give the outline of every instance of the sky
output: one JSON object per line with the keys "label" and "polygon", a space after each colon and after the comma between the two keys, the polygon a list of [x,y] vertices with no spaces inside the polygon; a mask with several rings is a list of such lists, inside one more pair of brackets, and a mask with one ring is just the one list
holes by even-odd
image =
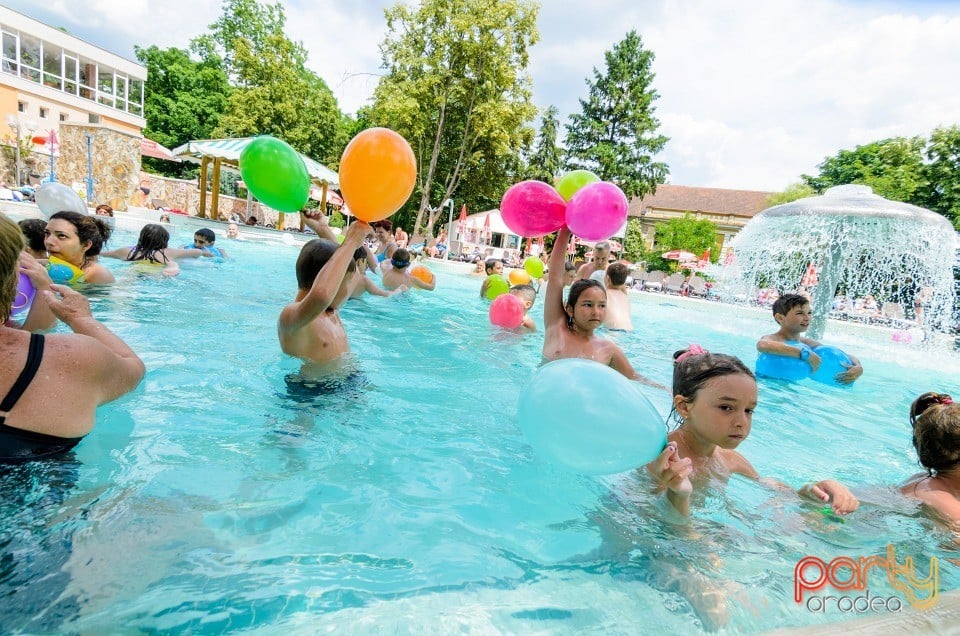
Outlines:
{"label": "sky", "polygon": [[[657,159],[670,165],[669,184],[780,192],[805,174],[817,174],[817,165],[840,150],[895,136],[927,136],[938,126],[960,124],[960,3],[945,1],[791,0],[542,0],[538,23],[540,40],[531,50],[530,71],[536,107],[558,106],[563,124],[587,95],[587,79],[604,66],[604,55],[633,28],[641,35],[645,47],[654,53],[655,114],[670,141]],[[379,45],[387,31],[382,9],[390,4],[371,0],[280,0],[286,11],[288,36],[303,43],[309,52],[308,66],[329,83],[343,111],[353,113],[369,99],[381,73]],[[213,0],[0,0],[4,5],[133,60],[133,46],[186,47],[190,39],[205,32],[220,14],[223,3]]]}

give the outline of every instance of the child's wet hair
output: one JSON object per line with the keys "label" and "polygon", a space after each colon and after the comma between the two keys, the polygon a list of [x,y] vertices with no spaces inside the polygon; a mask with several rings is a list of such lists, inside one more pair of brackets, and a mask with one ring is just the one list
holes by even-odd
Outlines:
{"label": "child's wet hair", "polygon": [[774,315],[787,315],[792,309],[796,307],[810,304],[810,299],[799,294],[791,294],[780,295],[771,308]]}
{"label": "child's wet hair", "polygon": [[625,264],[617,262],[612,264],[607,267],[606,272],[607,277],[609,278],[612,286],[618,287],[625,284],[629,273],[629,269]]}
{"label": "child's wet hair", "polygon": [[707,382],[715,378],[736,374],[743,374],[755,380],[754,373],[737,357],[726,354],[708,352],[699,348],[695,351],[690,348],[677,351],[673,354],[674,363],[673,384],[673,396],[681,395],[690,400],[694,400],[698,392]]}
{"label": "child's wet hair", "polygon": [[216,238],[215,234],[212,229],[206,228],[199,228],[194,234],[194,236],[199,236],[207,241],[211,244],[215,243]]}
{"label": "child's wet hair", "polygon": [[166,264],[168,260],[165,255],[162,255],[162,260],[157,257],[156,253],[167,248],[169,241],[169,232],[162,226],[158,224],[147,224],[141,229],[136,246],[130,251],[125,260],[132,261],[147,260],[151,262]]}
{"label": "child's wet hair", "polygon": [[536,289],[531,284],[520,284],[522,285],[517,285],[510,288],[509,293],[531,303],[531,305],[535,302],[537,295]]}
{"label": "child's wet hair", "polygon": [[913,430],[912,440],[918,456],[919,463],[932,475],[953,469],[960,466],[960,404],[954,403],[949,395],[930,392],[920,396],[912,403],[910,411],[910,419]]}
{"label": "child's wet hair", "polygon": [[44,252],[46,249],[44,241],[44,233],[46,226],[46,220],[32,218],[20,220],[18,224],[27,242],[27,246],[32,250],[38,252]]}
{"label": "child's wet hair", "polygon": [[497,263],[501,262],[499,259],[491,258],[486,260],[484,264],[485,272],[488,274],[492,274],[492,270],[493,270]]}
{"label": "child's wet hair", "polygon": [[411,261],[411,253],[405,248],[398,248],[394,253],[391,259],[391,263],[395,269],[401,270],[407,267]]}
{"label": "child's wet hair", "polygon": [[312,286],[317,276],[323,267],[329,260],[338,247],[337,243],[324,239],[312,239],[303,246],[296,262],[295,270],[299,289],[308,291]]}

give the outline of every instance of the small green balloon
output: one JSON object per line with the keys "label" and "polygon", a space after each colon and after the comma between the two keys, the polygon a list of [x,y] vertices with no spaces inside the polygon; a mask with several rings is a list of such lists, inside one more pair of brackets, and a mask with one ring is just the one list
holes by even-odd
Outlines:
{"label": "small green balloon", "polygon": [[539,258],[531,256],[525,259],[523,263],[524,270],[532,277],[538,279],[543,278],[544,268],[544,264]]}
{"label": "small green balloon", "polygon": [[493,300],[498,296],[508,292],[510,288],[508,281],[502,276],[498,274],[491,274],[487,279],[487,287],[484,295],[486,299]]}
{"label": "small green balloon", "polygon": [[561,195],[565,201],[569,201],[576,192],[588,184],[600,181],[600,178],[592,172],[585,170],[574,170],[564,174],[558,181],[556,189]]}
{"label": "small green balloon", "polygon": [[309,197],[310,185],[309,173],[300,155],[287,143],[274,137],[268,135],[254,138],[243,150],[239,159],[239,166],[242,178],[250,192],[265,205],[282,212],[296,212],[302,209]]}

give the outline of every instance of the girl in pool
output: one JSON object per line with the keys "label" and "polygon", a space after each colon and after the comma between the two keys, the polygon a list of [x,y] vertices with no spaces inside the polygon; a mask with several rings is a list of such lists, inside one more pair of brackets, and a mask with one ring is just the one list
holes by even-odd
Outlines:
{"label": "girl in pool", "polygon": [[[680,513],[689,515],[689,499],[695,485],[700,486],[715,478],[725,481],[733,474],[739,474],[754,480],[760,480],[759,475],[747,459],[735,450],[749,435],[758,395],[754,373],[734,356],[709,353],[698,345],[674,353],[673,412],[681,424],[668,435],[668,445],[656,460],[647,465],[648,472],[666,492],[667,498]],[[846,514],[857,509],[860,503],[845,486],[834,480],[825,480],[800,488],[798,495],[830,504],[835,514]],[[792,490],[789,486],[767,478],[763,482],[779,490]]]}
{"label": "girl in pool", "polygon": [[904,494],[918,498],[954,526],[960,527],[960,459],[960,404],[954,403],[949,395],[930,392],[919,396],[910,407],[910,421],[913,428],[913,444],[917,452],[919,463],[927,471],[911,478],[901,489]]}
{"label": "girl in pool", "polygon": [[194,258],[202,256],[212,256],[212,253],[206,253],[199,249],[186,249],[168,248],[169,234],[165,228],[158,224],[148,224],[142,227],[136,246],[128,248],[120,248],[103,253],[103,256],[121,259],[128,261],[163,266],[162,276],[175,276],[179,273],[180,269],[175,259],[180,258]]}
{"label": "girl in pool", "polygon": [[84,215],[70,211],[61,211],[52,215],[48,221],[44,233],[44,242],[48,255],[54,259],[58,259],[81,271],[83,276],[73,282],[100,283],[112,283],[115,279],[108,269],[96,262],[96,256],[110,237],[111,229],[101,218]]}
{"label": "girl in pool", "polygon": [[[653,382],[636,372],[622,350],[614,343],[594,335],[594,331],[603,324],[606,312],[606,291],[602,285],[592,280],[578,280],[571,287],[565,304],[563,298],[563,276],[549,276],[547,283],[544,312],[545,337],[542,353],[544,362],[565,358],[580,358],[591,359],[613,368],[628,378],[662,389],[667,389],[663,385]],[[549,271],[554,272],[563,272],[566,253],[571,234],[567,227],[562,227],[559,232],[550,257]]]}

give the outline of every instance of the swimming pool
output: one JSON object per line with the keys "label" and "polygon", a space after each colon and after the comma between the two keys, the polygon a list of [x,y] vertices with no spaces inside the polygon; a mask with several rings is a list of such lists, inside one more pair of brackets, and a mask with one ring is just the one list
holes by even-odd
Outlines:
{"label": "swimming pool", "polygon": [[[704,496],[690,525],[672,525],[632,473],[600,479],[579,476],[539,459],[516,427],[516,397],[539,363],[542,337],[493,330],[477,293],[481,280],[452,265],[437,265],[438,292],[351,301],[343,311],[359,378],[324,396],[306,398],[284,381],[300,364],[280,353],[274,328],[279,310],[296,293],[293,266],[298,246],[217,239],[235,257],[225,262],[188,262],[177,279],[160,279],[107,259],[119,284],[92,294],[93,311],[141,355],[149,371],[137,391],[98,411],[97,426],[66,461],[21,467],[4,474],[0,550],[1,631],[106,633],[118,631],[213,633],[243,629],[259,633],[372,632],[691,632],[702,626],[688,599],[700,591],[718,591],[732,599],[727,627],[740,633],[840,620],[852,614],[811,612],[793,601],[793,567],[802,556],[882,555],[890,543],[922,567],[931,556],[950,557],[949,536],[888,488],[916,472],[906,414],[911,399],[927,389],[960,393],[957,354],[892,347],[839,334],[826,336],[858,354],[867,372],[853,390],[763,381],[752,435],[740,448],[761,473],[795,485],[832,475],[853,485],[865,505],[842,523],[811,506],[738,478]],[[773,329],[766,314],[721,315],[719,308],[648,293],[634,300],[635,333],[617,336],[637,370],[669,385],[671,353],[691,341],[753,361],[755,338]],[[956,571],[940,570],[941,590],[960,588]],[[898,593],[877,576],[870,593],[887,596]],[[666,393],[647,392],[664,415],[669,403]],[[136,235],[121,229],[111,245],[129,244]],[[171,244],[187,243],[193,229],[180,229]],[[542,298],[532,312],[542,327]]]}

